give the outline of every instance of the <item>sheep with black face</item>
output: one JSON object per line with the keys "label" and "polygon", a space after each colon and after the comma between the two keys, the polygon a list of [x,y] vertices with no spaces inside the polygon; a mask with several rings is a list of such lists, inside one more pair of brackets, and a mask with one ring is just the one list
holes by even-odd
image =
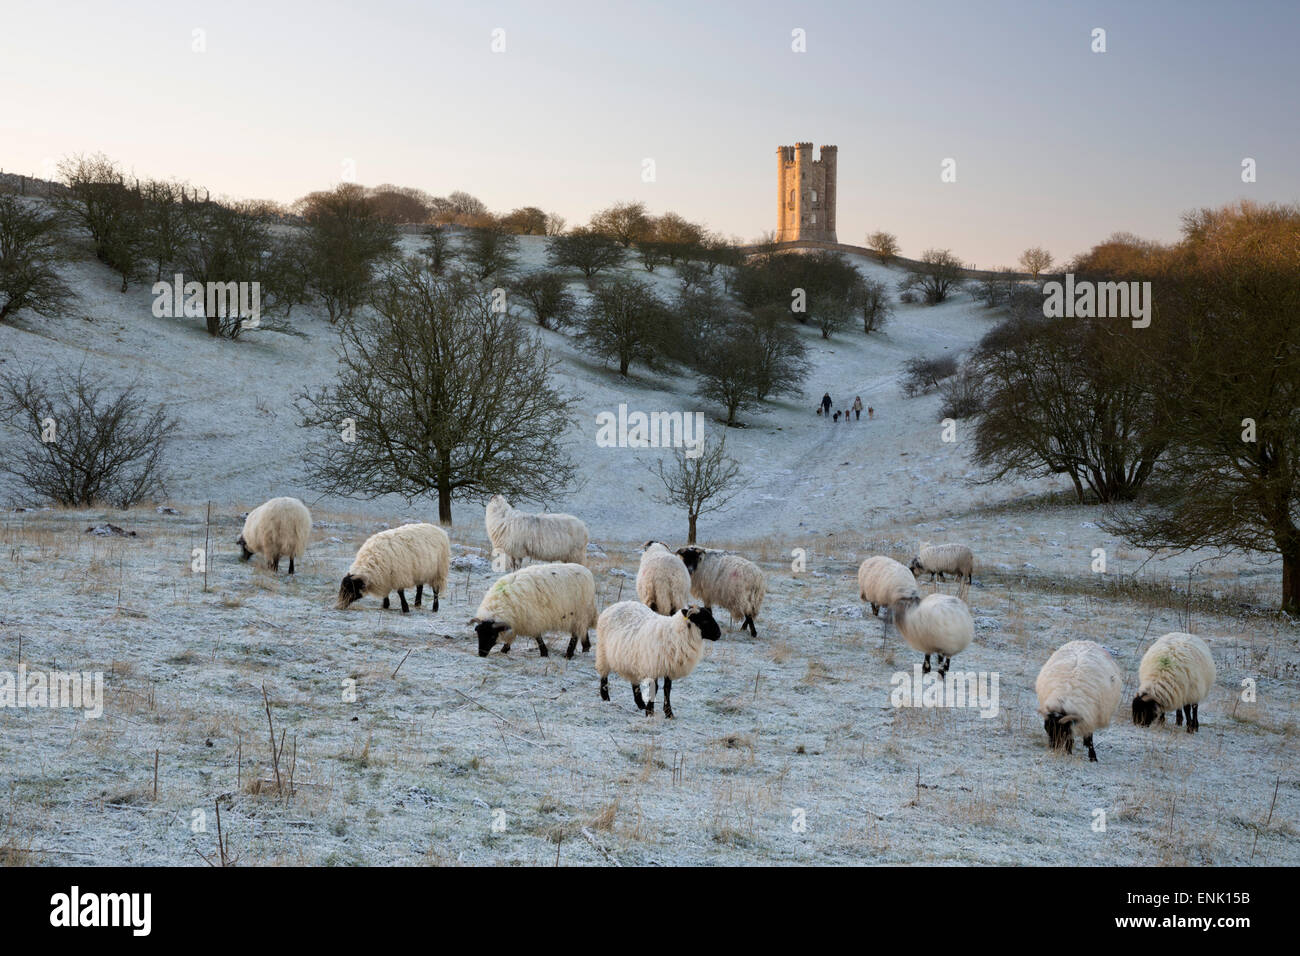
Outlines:
{"label": "sheep with black face", "polygon": [[752,637],[756,637],[755,619],[758,615],[765,597],[766,583],[762,570],[754,563],[740,556],[690,545],[677,551],[690,574],[691,595],[708,606],[717,605],[727,609],[734,619],[742,621],[741,628],[748,629]]}
{"label": "sheep with black face", "polygon": [[1177,724],[1182,725],[1186,716],[1186,732],[1193,733],[1199,729],[1199,703],[1208,695],[1216,676],[1216,667],[1208,645],[1199,637],[1187,633],[1171,632],[1156,640],[1143,656],[1139,666],[1139,688],[1132,705],[1132,717],[1136,725],[1149,726],[1158,719],[1160,723],[1165,723],[1165,711],[1175,711]]}
{"label": "sheep with black face", "polygon": [[[721,637],[721,631],[709,608],[696,605],[689,606],[670,616],[660,615],[638,601],[624,601],[612,605],[600,614],[597,624],[596,670],[600,677],[600,696],[603,701],[609,701],[608,676],[612,671],[630,682],[637,707],[652,717],[659,679],[664,680],[664,717],[672,719],[671,693],[672,681],[691,674],[703,655],[704,641],[716,641]],[[648,701],[642,699],[641,684],[648,681],[653,682]]]}
{"label": "sheep with black face", "polygon": [[439,609],[439,593],[445,588],[450,564],[450,544],[447,534],[438,526],[426,523],[413,523],[378,532],[363,543],[340,586],[336,607],[342,611],[366,594],[383,598],[383,607],[388,608],[390,592],[397,590],[403,614],[410,611],[404,592],[406,588],[416,587],[415,606],[421,606],[424,586],[429,586],[433,592],[432,611]]}
{"label": "sheep with black face", "polygon": [[282,557],[289,557],[288,575],[295,574],[295,558],[302,556],[309,541],[312,524],[310,512],[300,499],[292,497],[278,497],[269,500],[251,511],[246,517],[241,534],[236,543],[241,547],[241,560],[247,562],[256,554],[261,554],[266,565],[276,572]]}
{"label": "sheep with black face", "polygon": [[535,638],[541,656],[549,656],[543,635],[552,632],[569,633],[570,639],[565,656],[571,658],[580,639],[585,653],[590,647],[588,630],[596,626],[597,618],[594,577],[587,567],[570,562],[530,565],[500,578],[489,588],[470,623],[477,634],[479,656],[486,657],[493,646],[501,642],[503,654],[508,653],[515,636]]}
{"label": "sheep with black face", "polygon": [[1039,672],[1035,685],[1039,714],[1044,717],[1044,727],[1052,749],[1072,754],[1074,735],[1081,735],[1091,762],[1097,762],[1093,741],[1095,731],[1107,726],[1119,702],[1122,686],[1122,676],[1118,666],[1107,650],[1093,641],[1079,640],[1066,643],[1054,652]]}
{"label": "sheep with black face", "polygon": [[689,572],[681,557],[670,550],[663,542],[650,541],[645,544],[636,579],[636,587],[638,599],[659,614],[671,614],[690,603],[691,579]]}

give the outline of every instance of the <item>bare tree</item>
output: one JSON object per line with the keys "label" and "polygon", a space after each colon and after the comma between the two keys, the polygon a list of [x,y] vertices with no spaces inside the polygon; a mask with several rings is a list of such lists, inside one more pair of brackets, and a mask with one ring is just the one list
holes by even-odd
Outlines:
{"label": "bare tree", "polygon": [[553,238],[549,244],[548,261],[552,266],[578,268],[588,280],[600,272],[618,266],[624,259],[624,249],[613,240],[596,232],[584,229],[575,229],[569,233]]}
{"label": "bare tree", "polygon": [[537,324],[545,328],[556,328],[570,322],[577,307],[577,300],[568,290],[566,280],[562,274],[552,271],[533,272],[517,280],[512,286],[512,291],[527,303]]}
{"label": "bare tree", "polygon": [[428,227],[422,232],[426,242],[421,250],[428,259],[430,267],[435,274],[441,275],[447,268],[460,254],[458,247],[453,243],[451,232],[447,226],[434,224]]}
{"label": "bare tree", "polygon": [[986,482],[1010,476],[1033,477],[1061,474],[1070,478],[1080,504],[1089,489],[1101,503],[1130,499],[1147,481],[1168,443],[1153,428],[1153,397],[1149,379],[1137,357],[1138,341],[1127,319],[1046,319],[1040,314],[1032,318],[1011,318],[986,334],[968,360],[982,391],[982,406],[975,417],[973,461],[992,470]]}
{"label": "bare tree", "polygon": [[701,253],[705,234],[703,227],[688,220],[676,213],[668,212],[653,220],[653,237],[668,258],[669,264],[675,266],[678,260],[694,258]]}
{"label": "bare tree", "polygon": [[807,348],[798,332],[789,322],[788,311],[776,306],[763,306],[739,320],[744,333],[753,343],[757,353],[757,365],[755,379],[755,397],[762,402],[775,395],[801,396],[803,383],[811,366],[807,358]]}
{"label": "bare tree", "polygon": [[653,235],[653,223],[646,211],[644,202],[619,202],[593,215],[589,230],[619,243],[626,249],[636,242]]}
{"label": "bare tree", "polygon": [[[1242,203],[1214,210],[1201,210],[1184,217],[1184,240],[1155,275],[1152,294],[1159,307],[1149,327],[1130,330],[1125,344],[1136,353],[1135,372],[1154,396],[1153,435],[1170,446],[1157,471],[1160,493],[1130,510],[1116,509],[1102,524],[1142,547],[1274,554],[1281,559],[1281,608],[1300,615],[1300,322],[1300,205],[1261,205]],[[1102,250],[1109,261],[1117,250]]]}
{"label": "bare tree", "polygon": [[941,304],[953,293],[961,290],[963,270],[960,260],[949,250],[929,249],[923,252],[920,260],[912,266],[908,275],[898,282],[900,291],[919,291],[929,305]]}
{"label": "bare tree", "polygon": [[83,368],[74,373],[57,370],[52,384],[43,383],[32,369],[0,375],[0,418],[10,420],[21,438],[7,444],[6,454],[0,457],[0,469],[38,497],[78,508],[105,502],[123,508],[164,493],[165,453],[178,423],[167,415],[164,405],[149,406],[134,385],[117,391],[91,381]]}
{"label": "bare tree", "polygon": [[331,191],[310,194],[300,202],[307,225],[307,238],[312,264],[309,280],[310,289],[325,303],[331,323],[349,314],[365,300],[378,266],[396,255],[397,230],[392,224],[381,219],[363,187],[345,182]]}
{"label": "bare tree", "polygon": [[896,235],[883,231],[877,231],[868,235],[866,241],[867,247],[876,252],[884,263],[891,262],[898,255],[900,248]]}
{"label": "bare tree", "polygon": [[866,278],[856,289],[853,296],[854,301],[863,321],[864,335],[883,329],[895,311],[890,303],[888,291],[884,281]]}
{"label": "bare tree", "polygon": [[463,255],[464,260],[472,267],[473,274],[480,280],[507,273],[513,269],[516,263],[518,244],[517,238],[498,221],[471,228]]}
{"label": "bare tree", "polygon": [[144,201],[137,184],[133,187],[117,164],[102,154],[88,156],[76,155],[58,164],[68,190],[57,200],[63,210],[90,233],[97,258],[121,277],[121,291],[126,292],[130,280],[138,275],[145,256]]}
{"label": "bare tree", "polygon": [[688,519],[688,544],[696,544],[698,519],[703,515],[721,510],[745,487],[740,479],[740,464],[726,454],[725,440],[716,442],[705,439],[694,458],[689,455],[690,449],[679,449],[675,451],[669,464],[659,461],[649,470],[661,480],[664,491],[653,496],[655,500],[668,506],[684,508]]}
{"label": "bare tree", "polygon": [[698,356],[697,367],[701,377],[697,392],[701,398],[721,405],[726,411],[725,426],[730,427],[736,424],[736,417],[739,412],[760,405],[759,394],[764,356],[757,343],[742,325],[732,325],[719,340],[711,343],[711,347]]}
{"label": "bare tree", "polygon": [[904,372],[900,390],[907,397],[915,397],[936,391],[944,380],[956,374],[959,366],[954,355],[931,357],[918,357],[908,360],[904,365]]}
{"label": "bare tree", "polygon": [[839,332],[848,327],[852,320],[854,303],[852,297],[840,294],[822,294],[811,298],[809,312],[813,323],[819,330],[823,339],[829,339],[834,333]]}
{"label": "bare tree", "polygon": [[496,493],[528,500],[550,501],[569,486],[575,474],[562,438],[571,424],[574,399],[560,394],[550,381],[556,363],[523,325],[494,309],[491,295],[460,276],[438,277],[424,264],[407,259],[376,285],[371,308],[340,324],[340,376],[337,385],[298,398],[302,424],[322,432],[308,457],[309,481],[324,492],[365,499],[394,492],[409,501],[426,494],[437,496],[439,521],[451,523],[453,499],[482,499]]}
{"label": "bare tree", "polygon": [[1019,262],[1023,269],[1036,278],[1043,272],[1051,268],[1054,260],[1050,252],[1040,247],[1030,247],[1020,257]]}
{"label": "bare tree", "polygon": [[[278,286],[279,279],[293,279],[283,271],[291,264],[275,259],[276,245],[262,223],[227,206],[214,202],[188,204],[185,208],[185,241],[177,250],[176,261],[187,281],[199,282],[204,288],[203,315],[206,332],[215,337],[238,339],[245,330],[287,332],[287,327],[262,321],[262,317],[289,308],[295,295],[302,296],[302,285],[294,280],[287,290]],[[240,283],[257,283],[259,298],[259,315],[253,316],[241,312]]]}
{"label": "bare tree", "polygon": [[546,213],[545,231],[545,235],[552,237],[560,235],[564,232],[567,221],[564,217],[554,212]]}
{"label": "bare tree", "polygon": [[539,208],[534,206],[516,208],[500,218],[499,223],[506,231],[516,234],[546,236],[547,226],[547,214]]}
{"label": "bare tree", "polygon": [[174,262],[185,240],[185,230],[186,222],[182,205],[186,187],[183,183],[149,180],[142,186],[142,253],[154,264],[154,281],[161,280],[165,269]]}
{"label": "bare tree", "polygon": [[48,213],[38,206],[8,195],[0,195],[0,322],[4,322],[24,309],[47,314],[55,313],[65,307],[75,296],[72,291],[55,267],[66,257],[62,245],[62,226],[57,216]]}
{"label": "bare tree", "polygon": [[607,360],[612,357],[618,361],[620,375],[626,377],[634,360],[649,364],[664,347],[664,305],[648,286],[634,280],[617,279],[599,286],[595,289],[584,320],[582,343],[587,350]]}
{"label": "bare tree", "polygon": [[431,208],[432,197],[418,189],[384,184],[367,191],[367,197],[376,217],[391,224],[420,223],[427,221]]}

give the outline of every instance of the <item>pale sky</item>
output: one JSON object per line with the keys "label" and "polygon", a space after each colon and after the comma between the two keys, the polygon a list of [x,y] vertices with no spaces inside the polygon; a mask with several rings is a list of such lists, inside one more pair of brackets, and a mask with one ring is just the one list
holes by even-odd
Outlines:
{"label": "pale sky", "polygon": [[[1246,197],[1268,202],[1300,200],[1300,5],[1291,0],[1128,2],[640,2],[634,3],[231,2],[167,0],[114,3],[4,0],[0,20],[0,169],[39,175],[69,153],[103,151],[140,175],[182,178],[225,195],[286,201],[341,181],[350,161],[358,183],[411,185],[439,194],[466,189],[498,211],[535,204],[579,223],[610,202],[639,198],[655,213],[671,209],[728,235],[752,239],[775,225],[775,149],[801,140],[839,145],[838,239],[859,244],[876,227],[897,233],[906,255],[941,246],[982,267],[1011,264],[1027,245],[1044,245],[1062,259],[1121,229],[1156,239],[1175,238],[1182,211]],[[1241,162],[1248,156],[1257,162],[1257,183],[1242,183]],[[939,181],[943,159],[956,159],[957,183]],[[1107,53],[1092,53],[1092,30],[1105,28]],[[806,53],[791,50],[794,29],[806,31]],[[641,180],[645,159],[655,161],[656,182]],[[492,52],[493,30],[504,30],[505,52]],[[195,29],[204,31],[206,51],[195,52]]]}

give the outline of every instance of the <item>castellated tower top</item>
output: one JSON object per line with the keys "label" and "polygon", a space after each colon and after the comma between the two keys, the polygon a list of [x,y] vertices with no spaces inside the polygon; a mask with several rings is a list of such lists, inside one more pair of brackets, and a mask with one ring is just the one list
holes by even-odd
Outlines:
{"label": "castellated tower top", "polygon": [[836,211],[837,147],[833,145],[820,146],[820,158],[812,160],[813,144],[809,142],[798,142],[793,146],[778,146],[778,212],[776,242],[785,242],[803,239],[836,242]]}

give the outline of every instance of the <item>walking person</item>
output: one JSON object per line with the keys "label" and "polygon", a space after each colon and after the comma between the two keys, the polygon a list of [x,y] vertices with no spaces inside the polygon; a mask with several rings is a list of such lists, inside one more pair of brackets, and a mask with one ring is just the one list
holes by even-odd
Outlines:
{"label": "walking person", "polygon": [[860,420],[863,405],[860,396],[856,396],[853,404],[852,409],[855,414],[855,420]]}
{"label": "walking person", "polygon": [[830,418],[831,415],[831,408],[833,403],[829,393],[825,393],[821,402],[823,414]]}

